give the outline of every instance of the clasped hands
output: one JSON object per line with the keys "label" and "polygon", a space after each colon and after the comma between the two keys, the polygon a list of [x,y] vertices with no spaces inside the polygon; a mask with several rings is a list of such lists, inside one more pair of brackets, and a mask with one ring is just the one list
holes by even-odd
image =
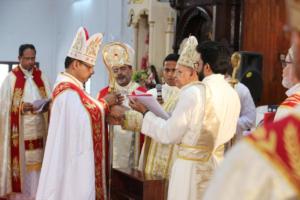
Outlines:
{"label": "clasped hands", "polygon": [[[125,112],[131,109],[123,105],[115,105],[113,106],[112,106],[108,115],[106,119],[107,122],[112,125],[123,125],[125,118]],[[144,113],[148,110],[145,105],[138,101],[139,100],[131,99],[129,103],[129,106],[133,109],[137,111],[137,112]]]}
{"label": "clasped hands", "polygon": [[[36,111],[40,109],[38,108],[36,108],[32,103],[26,102],[22,102],[21,107],[21,113],[31,113],[35,114],[38,112]],[[43,113],[48,111],[50,107],[50,104],[51,100],[50,102],[46,104],[43,108],[41,112],[38,113]]]}

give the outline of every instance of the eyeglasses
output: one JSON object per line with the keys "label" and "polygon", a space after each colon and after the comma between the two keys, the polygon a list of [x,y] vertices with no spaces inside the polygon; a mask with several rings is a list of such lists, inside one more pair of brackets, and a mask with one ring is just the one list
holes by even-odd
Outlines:
{"label": "eyeglasses", "polygon": [[79,61],[81,64],[90,69],[94,67],[94,66],[88,64],[82,61]]}
{"label": "eyeglasses", "polygon": [[283,68],[284,68],[289,64],[293,64],[293,62],[289,61],[281,60],[282,69]]}
{"label": "eyeglasses", "polygon": [[282,67],[283,68],[284,68],[289,64],[293,64],[293,62],[291,61],[286,61],[286,57],[289,56],[290,59],[290,57],[288,54],[287,56],[283,54],[280,54],[280,60]]}

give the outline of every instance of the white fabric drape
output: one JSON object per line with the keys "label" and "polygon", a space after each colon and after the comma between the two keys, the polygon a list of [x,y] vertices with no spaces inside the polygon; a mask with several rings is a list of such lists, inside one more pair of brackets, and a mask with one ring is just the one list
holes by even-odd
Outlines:
{"label": "white fabric drape", "polygon": [[[95,174],[94,157],[92,131],[90,117],[76,91],[68,90],[57,96],[52,105],[48,135],[45,152],[36,200],[57,200],[61,199],[84,200],[91,200],[95,199]],[[67,73],[59,75],[56,81],[56,85],[62,82],[70,82],[83,89],[82,84],[76,79]],[[105,112],[99,102],[91,98],[100,107],[103,117]],[[104,117],[103,118],[102,125],[102,133],[104,133]]]}
{"label": "white fabric drape", "polygon": [[[0,117],[0,161],[0,196],[11,193],[12,189],[11,182],[11,171],[10,164],[11,160],[10,149],[10,112],[13,93],[16,77],[11,71],[1,85],[0,94],[0,106],[1,110]],[[26,171],[26,164],[42,163],[43,151],[39,150],[27,151],[25,153],[24,143],[20,143],[21,174],[23,182],[22,183],[23,194],[19,194],[16,198],[30,198],[34,198],[36,193],[38,180],[39,180],[39,171]],[[42,137],[46,137],[47,127],[46,119],[43,114],[26,114],[24,115],[20,115],[20,141],[35,139]],[[24,74],[26,79],[22,101],[30,103],[41,98],[38,87],[33,80],[32,71],[24,70],[21,66],[21,69]],[[45,86],[47,96],[50,97],[50,86],[48,81],[44,75],[42,74],[41,78]]]}
{"label": "white fabric drape", "polygon": [[221,166],[217,170],[204,196],[204,200],[211,200],[215,199],[220,200],[262,200],[260,199],[269,200],[267,199],[274,200],[297,199],[297,194],[286,180],[273,166],[275,166],[263,157],[264,156],[245,141],[241,141],[228,153]]}

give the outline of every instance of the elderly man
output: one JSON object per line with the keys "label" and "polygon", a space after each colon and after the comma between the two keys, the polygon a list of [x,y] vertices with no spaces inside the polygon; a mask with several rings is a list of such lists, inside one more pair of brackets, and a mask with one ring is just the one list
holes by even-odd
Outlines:
{"label": "elderly man", "polygon": [[36,200],[56,200],[61,199],[84,200],[98,200],[107,199],[107,191],[105,153],[105,128],[104,124],[105,118],[105,113],[109,111],[109,106],[115,104],[118,97],[112,94],[105,97],[100,102],[88,95],[84,90],[83,84],[89,79],[94,72],[94,67],[102,39],[102,34],[100,33],[94,35],[88,39],[88,33],[82,26],[78,31],[71,47],[65,60],[65,71],[58,75],[52,95],[53,101],[46,148]]}
{"label": "elderly man", "polygon": [[32,44],[22,44],[19,49],[19,65],[10,72],[2,84],[0,91],[0,107],[1,107],[0,122],[0,196],[13,193],[10,198],[17,198],[34,199],[36,193],[43,156],[44,143],[47,133],[47,113],[36,112],[37,108],[32,105],[35,100],[48,99],[50,95],[50,89],[48,81],[42,72],[35,66],[36,50]]}
{"label": "elderly man", "polygon": [[[300,126],[299,109],[294,113],[274,123],[266,124],[240,142],[228,153],[226,158],[220,167],[216,172],[204,197],[205,200],[218,199],[218,200],[247,199],[273,199],[300,199],[300,170],[299,166],[300,154]],[[292,35],[292,41],[295,46],[295,66],[297,77],[300,78],[300,64],[299,60],[300,56],[299,52],[300,48],[300,25],[299,27],[300,2],[296,0],[287,0],[287,6],[291,24],[294,30]]]}
{"label": "elderly man", "polygon": [[[239,100],[237,94],[229,85],[217,81],[222,79],[226,83],[225,78],[216,76],[216,85],[212,85],[208,86],[198,81],[198,75],[199,67],[204,68],[211,69],[210,63],[208,63],[205,56],[209,55],[211,49],[205,49],[200,56],[196,49],[198,43],[194,36],[190,36],[184,46],[176,67],[176,84],[180,89],[178,102],[170,118],[167,120],[162,119],[151,112],[140,102],[134,101],[130,104],[133,108],[143,113],[144,117],[142,127],[142,133],[161,143],[170,144],[178,144],[178,155],[173,165],[169,184],[168,199],[200,199],[215,168],[223,157],[224,149],[224,143],[231,139],[235,132],[239,111]],[[218,86],[222,96],[217,102],[214,90],[214,86]],[[212,63],[215,70],[219,68],[218,63]],[[228,116],[224,113],[218,114],[217,112],[222,112],[229,109]],[[221,124],[228,121],[227,127]],[[217,51],[213,53],[217,53],[216,57],[220,58]],[[222,129],[226,127],[228,131]],[[222,116],[228,118],[219,118]]]}
{"label": "elderly man", "polygon": [[[128,100],[127,95],[137,92],[146,92],[146,89],[142,87],[138,84],[131,80],[132,76],[133,69],[134,55],[134,50],[128,45],[123,43],[117,42],[107,43],[103,48],[103,56],[105,64],[109,67],[113,74],[116,81],[115,85],[113,86],[116,92],[124,96],[125,98],[123,105],[128,106],[129,98]],[[123,130],[121,126],[118,125],[114,126],[113,149],[112,159],[114,168],[124,168],[137,167],[140,153],[141,143],[140,137],[139,133],[136,134],[132,131]],[[109,93],[109,87],[105,87],[100,91],[98,95],[98,99],[103,97]]]}
{"label": "elderly man", "polygon": [[274,120],[276,121],[290,114],[294,107],[295,107],[300,104],[300,81],[297,77],[296,74],[294,60],[295,62],[294,53],[294,47],[291,47],[288,52],[284,60],[281,61],[283,66],[282,77],[283,77],[282,84],[285,88],[289,88],[286,92],[287,97],[288,96],[280,105],[277,110]]}

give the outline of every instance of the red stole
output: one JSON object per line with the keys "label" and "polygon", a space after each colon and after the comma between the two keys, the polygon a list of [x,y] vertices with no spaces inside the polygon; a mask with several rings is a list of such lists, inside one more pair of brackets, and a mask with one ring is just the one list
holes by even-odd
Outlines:
{"label": "red stole", "polygon": [[[98,94],[97,97],[98,100],[101,101],[102,101],[103,97],[105,97],[108,93],[109,95],[109,87],[104,87],[106,88],[101,89]],[[143,87],[140,86],[136,88],[132,93],[132,94],[136,94],[135,93],[136,90],[141,92],[146,93],[147,91],[148,90]],[[144,142],[145,136],[142,134],[140,134],[140,151],[142,147]],[[109,138],[108,135],[108,130],[106,133],[106,139],[107,143],[105,144],[109,144],[108,139]],[[108,152],[109,147],[107,147],[107,155],[109,155],[109,150]]]}
{"label": "red stole", "polygon": [[300,104],[300,94],[298,93],[296,93],[288,97],[282,102],[280,106],[288,107],[292,108]]}
{"label": "red stole", "polygon": [[277,122],[269,124],[264,124],[264,127],[259,128],[256,132],[247,136],[246,141],[253,145],[263,156],[273,164],[274,168],[278,170],[291,184],[293,186],[300,196],[300,115],[289,115],[289,116]]}
{"label": "red stole", "polygon": [[96,200],[100,200],[105,199],[106,187],[106,182],[105,163],[101,162],[104,160],[105,152],[103,136],[104,137],[102,130],[103,128],[102,119],[103,117],[100,108],[88,97],[84,91],[75,85],[69,82],[63,82],[57,85],[52,94],[53,96],[53,101],[60,94],[64,91],[70,89],[76,91],[80,97],[82,103],[85,108],[88,112],[90,116],[92,129],[93,146],[94,152],[95,174]]}
{"label": "red stole", "polygon": [[[12,72],[16,77],[16,81],[14,87],[10,116],[11,122],[10,120],[11,140],[11,162],[12,192],[22,192],[21,183],[21,179],[20,158],[20,153],[19,142],[24,142],[19,140],[19,134],[20,126],[19,128],[20,120],[20,116],[22,101],[23,94],[26,81],[25,76],[19,66],[12,70]],[[45,89],[44,83],[41,77],[41,71],[34,67],[32,73],[33,79],[37,86],[40,94],[42,98],[46,98],[47,96]]]}

